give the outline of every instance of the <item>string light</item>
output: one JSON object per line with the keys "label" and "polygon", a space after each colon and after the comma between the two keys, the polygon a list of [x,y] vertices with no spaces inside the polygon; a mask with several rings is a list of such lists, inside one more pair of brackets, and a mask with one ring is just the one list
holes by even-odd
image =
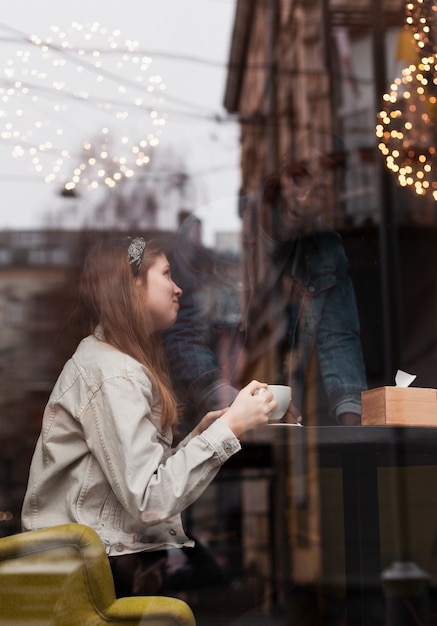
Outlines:
{"label": "string light", "polygon": [[396,176],[400,185],[404,187],[411,187],[418,196],[430,195],[437,202],[437,135],[436,131],[437,111],[437,55],[435,41],[437,31],[435,21],[437,17],[435,4],[427,0],[416,0],[406,4],[406,26],[412,35],[412,47],[418,60],[402,70],[402,75],[394,80],[388,93],[383,95],[383,106],[377,115],[376,135],[379,140],[378,147],[385,159],[386,165]]}
{"label": "string light", "polygon": [[436,49],[437,37],[437,7],[433,0],[416,0],[406,3],[406,25],[412,33],[414,41],[420,51],[422,51],[424,56],[434,53]]}
{"label": "string light", "polygon": [[[158,113],[164,101],[165,85],[161,77],[151,71],[152,59],[139,52],[139,42],[132,40],[122,40],[120,30],[109,31],[97,22],[84,24],[74,22],[67,31],[53,25],[47,38],[30,37],[27,46],[17,49],[14,56],[6,61],[0,86],[0,141],[11,146],[12,158],[28,158],[32,168],[42,176],[47,183],[61,183],[67,191],[72,191],[80,185],[92,189],[105,185],[112,188],[150,162],[153,149],[158,145],[165,125],[165,115]],[[101,49],[112,49],[112,55],[101,55]]]}

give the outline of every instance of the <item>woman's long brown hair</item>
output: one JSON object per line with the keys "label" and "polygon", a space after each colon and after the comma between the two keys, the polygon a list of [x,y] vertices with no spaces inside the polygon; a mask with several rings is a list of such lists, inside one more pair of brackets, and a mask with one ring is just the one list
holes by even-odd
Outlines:
{"label": "woman's long brown hair", "polygon": [[[101,326],[106,342],[135,359],[146,367],[158,391],[162,404],[161,427],[166,428],[175,425],[177,415],[175,398],[172,389],[164,355],[159,338],[153,329],[150,316],[140,296],[140,290],[136,288],[135,281],[128,259],[128,237],[98,241],[88,252],[83,269],[80,288],[80,303],[82,311],[87,320],[89,333],[93,333],[97,323]],[[163,252],[152,242],[147,242],[139,275],[147,285],[147,273],[149,268]]]}

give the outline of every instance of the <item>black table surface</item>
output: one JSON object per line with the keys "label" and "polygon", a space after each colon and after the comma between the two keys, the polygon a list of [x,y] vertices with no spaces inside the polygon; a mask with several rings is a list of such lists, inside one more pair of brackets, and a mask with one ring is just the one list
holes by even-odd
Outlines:
{"label": "black table surface", "polygon": [[[378,490],[378,467],[405,467],[419,465],[437,465],[437,428],[416,426],[325,426],[303,427],[287,425],[276,425],[269,427],[273,433],[268,442],[243,442],[242,450],[227,461],[223,469],[232,473],[248,468],[279,471],[278,477],[282,474],[280,466],[290,469],[286,461],[286,449],[292,447],[304,458],[309,445],[317,452],[318,467],[337,468],[342,471],[344,506],[345,558],[347,609],[347,626],[382,626],[383,620],[379,537]],[[399,521],[404,520],[402,497],[400,493]],[[405,530],[401,526],[398,530],[402,539]],[[375,595],[375,584],[380,588]],[[293,470],[299,470],[299,464]]]}
{"label": "black table surface", "polygon": [[370,454],[375,457],[376,466],[411,465],[424,465],[437,463],[437,427],[379,425],[378,426],[315,426],[301,427],[289,425],[275,425],[267,428],[275,429],[270,441],[262,442],[243,442],[241,452],[228,460],[225,467],[229,468],[258,467],[271,467],[274,447],[280,446],[312,444],[317,447],[320,465],[326,467],[340,466],[345,455],[363,455]]}

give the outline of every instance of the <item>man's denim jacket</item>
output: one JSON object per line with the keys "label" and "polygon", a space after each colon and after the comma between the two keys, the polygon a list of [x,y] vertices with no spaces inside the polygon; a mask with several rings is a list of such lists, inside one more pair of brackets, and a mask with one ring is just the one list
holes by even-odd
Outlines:
{"label": "man's denim jacket", "polygon": [[[293,364],[287,380],[281,380],[281,372],[275,372],[276,379],[264,382],[284,382],[293,386],[293,401],[299,408],[306,371],[313,346],[317,348],[321,374],[329,405],[329,412],[336,417],[345,412],[360,413],[361,391],[366,388],[366,376],[359,333],[359,323],[354,291],[349,272],[349,265],[339,235],[320,222],[320,227],[295,242],[294,262],[287,265],[285,271],[300,290],[300,297],[287,307],[288,315],[287,326],[284,330],[285,343]],[[235,391],[222,376],[213,352],[207,345],[211,321],[199,305],[199,296],[208,284],[214,291],[221,282],[220,263],[214,252],[203,247],[196,236],[200,228],[195,216],[189,216],[180,230],[173,249],[172,272],[174,280],[184,291],[176,324],[164,334],[164,341],[174,383],[182,404],[195,421],[208,410],[225,406],[235,395]],[[249,318],[241,320],[247,325],[248,334],[255,333],[259,319]],[[272,290],[267,287],[263,304],[272,303]],[[260,351],[269,350],[268,340],[259,346]]]}

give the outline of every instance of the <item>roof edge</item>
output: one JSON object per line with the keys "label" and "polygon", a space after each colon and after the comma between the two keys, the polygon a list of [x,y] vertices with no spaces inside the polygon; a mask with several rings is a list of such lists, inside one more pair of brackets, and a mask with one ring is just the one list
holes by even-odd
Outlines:
{"label": "roof edge", "polygon": [[223,104],[228,113],[234,113],[238,112],[242,84],[244,73],[247,63],[247,56],[253,17],[256,4],[256,0],[237,0],[236,10],[233,27],[228,65],[228,71],[225,88]]}

